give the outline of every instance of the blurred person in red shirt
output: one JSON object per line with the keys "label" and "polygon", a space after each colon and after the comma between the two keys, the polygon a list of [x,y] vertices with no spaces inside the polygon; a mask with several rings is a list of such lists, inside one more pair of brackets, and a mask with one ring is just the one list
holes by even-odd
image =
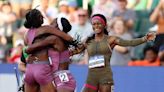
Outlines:
{"label": "blurred person in red shirt", "polygon": [[7,59],[8,63],[13,63],[11,64],[16,63],[20,62],[21,55],[23,46],[24,46],[24,42],[23,39],[19,39],[15,42],[15,46],[10,50],[10,53]]}
{"label": "blurred person in red shirt", "polygon": [[144,59],[142,60],[132,61],[128,63],[128,66],[160,66],[160,59],[158,57],[158,51],[155,47],[150,46],[146,47],[145,48],[143,54],[144,52]]}

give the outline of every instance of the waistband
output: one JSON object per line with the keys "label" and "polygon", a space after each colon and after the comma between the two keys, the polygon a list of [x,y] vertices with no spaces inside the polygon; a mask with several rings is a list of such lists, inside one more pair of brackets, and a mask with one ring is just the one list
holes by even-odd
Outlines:
{"label": "waistband", "polygon": [[48,61],[34,61],[30,63],[27,62],[27,64],[50,64],[50,62]]}
{"label": "waistband", "polygon": [[58,75],[62,73],[70,73],[70,71],[68,70],[59,70],[55,72],[54,75]]}

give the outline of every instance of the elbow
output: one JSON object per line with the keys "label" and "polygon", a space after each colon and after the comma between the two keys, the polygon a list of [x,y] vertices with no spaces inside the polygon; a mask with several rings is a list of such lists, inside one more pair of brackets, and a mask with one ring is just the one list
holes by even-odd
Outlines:
{"label": "elbow", "polygon": [[29,54],[33,53],[32,52],[31,48],[27,48],[25,51],[25,53]]}

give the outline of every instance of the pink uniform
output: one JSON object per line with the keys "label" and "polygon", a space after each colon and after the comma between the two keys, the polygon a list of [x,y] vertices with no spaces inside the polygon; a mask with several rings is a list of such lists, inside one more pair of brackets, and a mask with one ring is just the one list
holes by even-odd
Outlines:
{"label": "pink uniform", "polygon": [[[49,62],[45,62],[48,64],[40,64],[42,63],[40,61],[36,61],[39,62],[41,63],[36,64],[37,63],[32,64],[28,64],[27,67],[26,75],[25,80],[28,84],[32,84],[31,85],[35,83],[44,84],[51,82],[53,79],[56,85],[57,89],[63,88],[73,90],[75,90],[76,84],[75,78],[73,76],[70,72],[69,70],[58,70],[59,66],[59,63],[70,62],[69,56],[70,58],[69,51],[70,50],[65,50],[64,52],[60,53],[51,49],[48,50]],[[32,42],[35,36],[35,29],[28,31],[27,37],[28,41],[28,45],[32,44]],[[51,75],[53,71],[53,74],[54,72],[53,76]],[[50,66],[51,63],[51,68]]]}
{"label": "pink uniform", "polygon": [[[75,90],[76,86],[76,80],[75,79],[69,70],[59,70],[55,72],[54,73],[54,79],[57,89],[64,89]],[[59,62],[60,64],[66,62],[70,62],[70,58],[68,57],[70,57],[69,50],[65,50],[64,52],[60,53],[60,58],[59,59],[60,61]]]}
{"label": "pink uniform", "polygon": [[[47,61],[35,61],[31,64],[27,64],[25,75],[25,82],[29,84],[30,85],[38,84],[41,85],[46,85],[48,83],[53,81],[53,74],[51,66],[50,68],[50,63]],[[32,44],[33,39],[34,41],[35,33],[36,29],[32,29],[28,31],[27,36],[27,43],[28,45]]]}

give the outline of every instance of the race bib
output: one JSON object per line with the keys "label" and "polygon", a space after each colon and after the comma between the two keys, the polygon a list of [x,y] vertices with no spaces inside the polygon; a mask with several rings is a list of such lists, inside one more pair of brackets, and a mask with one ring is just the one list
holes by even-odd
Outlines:
{"label": "race bib", "polygon": [[111,92],[114,92],[114,85],[112,85],[111,88]]}
{"label": "race bib", "polygon": [[96,55],[89,58],[89,68],[93,68],[98,67],[105,66],[104,57],[103,55]]}
{"label": "race bib", "polygon": [[67,73],[60,73],[59,76],[61,82],[68,82],[69,80]]}

